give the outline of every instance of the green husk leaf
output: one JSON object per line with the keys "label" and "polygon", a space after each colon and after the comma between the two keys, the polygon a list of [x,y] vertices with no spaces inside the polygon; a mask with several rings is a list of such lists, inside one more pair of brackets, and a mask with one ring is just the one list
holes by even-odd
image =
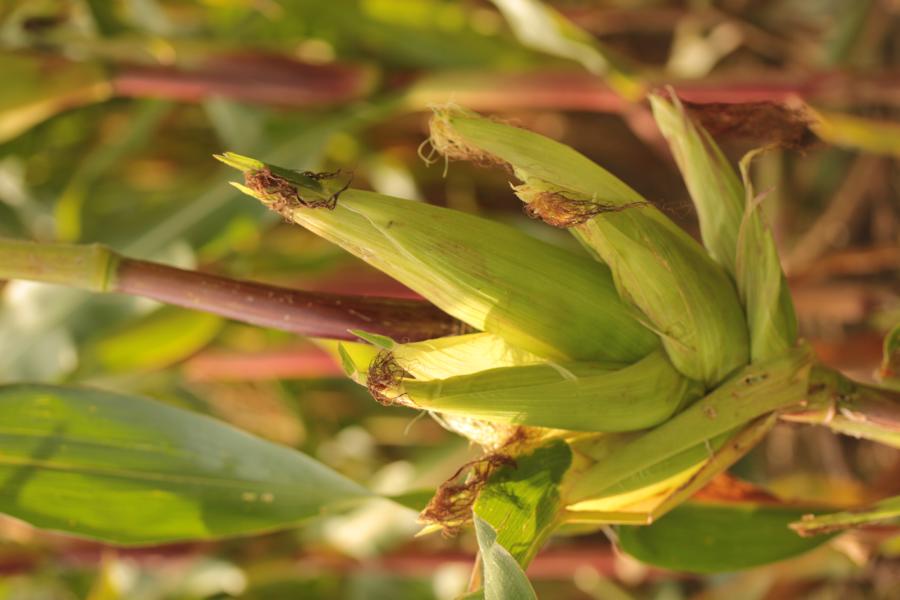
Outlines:
{"label": "green husk leaf", "polygon": [[796,344],[798,335],[798,323],[790,292],[781,265],[774,239],[764,222],[760,207],[761,198],[755,198],[749,174],[749,165],[756,153],[750,153],[742,159],[740,166],[746,192],[746,210],[740,227],[736,260],[736,276],[738,287],[746,309],[751,345],[751,361],[758,362],[779,356]]}
{"label": "green husk leaf", "polygon": [[760,416],[803,403],[806,396],[812,356],[808,348],[801,347],[780,358],[744,368],[706,396],[664,423],[630,441],[617,451],[615,459],[600,462],[586,471],[574,485],[568,499],[573,502],[594,497],[633,474],[743,425]]}
{"label": "green husk leaf", "polygon": [[[607,269],[501,224],[448,209],[352,189],[343,189],[347,182],[320,175],[296,173],[265,164],[266,171],[246,171],[252,194],[292,221],[341,246],[424,296],[444,311],[479,330],[495,333],[514,345],[554,360],[610,360],[630,362],[647,355],[657,344],[655,337],[634,318],[633,313],[618,297]],[[234,163],[237,155],[229,154],[225,157]]]}
{"label": "green husk leaf", "polygon": [[[712,439],[707,443],[701,443],[651,465],[606,488],[590,499],[569,507],[573,510],[613,510],[621,507],[622,503],[609,504],[608,499],[645,489],[647,495],[653,495],[660,490],[650,490],[659,484],[684,472],[697,470],[725,443],[732,432],[728,432]],[[595,462],[602,462],[608,460],[616,460],[617,452],[629,442],[638,438],[641,433],[626,433],[628,434],[607,435],[598,439],[573,442],[573,449],[587,456]]]}
{"label": "green husk leaf", "polygon": [[698,213],[704,243],[709,253],[733,276],[747,314],[750,340],[750,357],[754,363],[782,355],[797,342],[797,324],[795,312],[772,235],[766,226],[760,208],[761,197],[755,197],[749,175],[749,163],[759,151],[748,154],[741,162],[742,183],[732,166],[707,132],[692,123],[677,99],[672,103],[657,95],[651,95],[650,99],[658,126],[668,141]]}
{"label": "green husk leaf", "polygon": [[[566,523],[650,524],[685,501],[705,486],[715,477],[726,470],[757,444],[777,421],[772,414],[758,419],[742,429],[728,432],[642,469],[604,490],[595,497],[567,507]],[[598,462],[618,459],[614,451],[623,446],[626,440],[620,440],[601,448],[587,448],[576,442],[574,447],[579,451],[592,451]],[[570,481],[575,481],[581,475],[574,471],[570,476]]]}
{"label": "green husk leaf", "polygon": [[501,337],[490,333],[477,333],[458,336],[451,336],[418,342],[395,345],[392,349],[394,358],[402,368],[419,380],[437,379],[470,374],[495,368],[531,365],[545,362],[542,358],[530,352],[512,346]]}
{"label": "green husk leaf", "polygon": [[748,360],[747,329],[737,292],[724,270],[707,255],[703,248],[625,183],[568,146],[528,131],[486,119],[456,107],[437,108],[431,122],[431,145],[449,160],[469,160],[490,164],[508,164],[522,184],[513,189],[526,204],[526,211],[554,225],[569,229],[596,258],[610,267],[620,296],[641,310],[647,325],[661,336],[665,349],[676,368],[687,376],[712,386]]}
{"label": "green husk leaf", "polygon": [[349,330],[352,334],[380,349],[390,350],[394,349],[397,344],[394,340],[387,336],[371,333],[356,329]]}
{"label": "green husk leaf", "polygon": [[697,211],[703,243],[713,258],[724,267],[736,279],[736,259],[739,232],[745,213],[745,191],[733,167],[705,130],[693,124],[680,104],[674,104],[657,94],[651,94],[649,98],[656,123],[669,145]]}
{"label": "green husk leaf", "polygon": [[362,385],[366,384],[365,376],[367,371],[361,370],[343,343],[337,343],[337,350],[342,368],[346,376],[353,381]]}
{"label": "green husk leaf", "polygon": [[397,403],[423,409],[476,418],[493,422],[580,431],[626,431],[646,428],[664,421],[688,401],[701,393],[699,386],[681,375],[672,366],[662,352],[656,352],[634,364],[626,366],[597,363],[553,363],[491,369],[472,374],[443,379],[427,380],[402,379],[388,383],[380,393]]}

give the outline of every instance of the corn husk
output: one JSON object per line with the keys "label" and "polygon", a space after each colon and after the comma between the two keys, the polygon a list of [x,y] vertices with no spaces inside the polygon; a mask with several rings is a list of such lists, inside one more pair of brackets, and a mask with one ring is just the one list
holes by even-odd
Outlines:
{"label": "corn husk", "polygon": [[656,351],[635,364],[626,366],[604,363],[569,362],[495,368],[471,374],[441,379],[418,380],[407,376],[386,350],[384,355],[372,363],[368,375],[368,387],[375,397],[388,404],[398,404],[453,415],[460,415],[493,422],[577,431],[629,431],[653,426],[665,420],[688,401],[700,395],[700,387],[674,369],[662,351]]}
{"label": "corn husk", "polygon": [[748,155],[741,163],[743,185],[731,165],[706,131],[691,122],[681,105],[653,95],[651,102],[657,123],[668,142],[697,209],[704,243],[711,255],[729,272],[736,282],[747,316],[751,349],[751,360],[757,362],[776,357],[795,345],[797,338],[797,319],[773,238],[765,224],[760,209],[761,198],[755,197],[748,175],[749,163],[755,153]]}
{"label": "corn husk", "polygon": [[615,460],[602,460],[582,473],[572,487],[569,498],[572,503],[593,498],[599,493],[656,464],[745,425],[758,418],[780,410],[800,406],[806,398],[813,356],[807,346],[790,350],[784,356],[756,365],[749,365],[731,377],[720,386],[671,419],[649,431],[627,441],[616,451]]}
{"label": "corn husk", "polygon": [[642,311],[648,326],[659,334],[672,363],[681,373],[712,386],[748,361],[747,327],[734,285],[724,270],[707,255],[703,248],[631,188],[575,150],[534,133],[483,118],[460,109],[438,108],[431,122],[431,145],[448,159],[472,160],[484,164],[508,164],[522,184],[514,188],[530,214],[556,226],[567,227],[599,260],[610,266],[619,294]]}
{"label": "corn husk", "polygon": [[486,219],[435,206],[352,189],[342,190],[339,181],[298,173],[228,153],[221,160],[244,171],[250,186],[237,185],[241,190],[260,199],[288,219],[337,244],[421,294],[449,314],[479,330],[497,334],[513,345],[552,360],[610,360],[630,363],[649,354],[658,343],[654,335],[635,319],[633,311],[619,299],[608,270],[590,261],[530,237],[517,230]]}
{"label": "corn husk", "polygon": [[387,337],[354,330],[353,333],[381,349],[390,350],[395,361],[407,372],[418,380],[438,379],[470,374],[489,369],[537,364],[547,362],[533,353],[512,346],[502,337],[489,333],[477,333],[452,336],[401,344]]}
{"label": "corn husk", "polygon": [[[422,379],[437,379],[472,373],[480,370],[517,364],[532,364],[545,361],[534,355],[510,346],[499,336],[483,333],[447,337],[406,344],[400,344],[385,336],[354,330],[354,334],[370,343],[320,341],[320,344],[335,352],[349,378],[367,388],[370,367],[381,351],[390,350],[401,370]],[[488,421],[460,414],[445,414],[428,410],[429,415],[444,428],[463,437],[480,446],[487,452],[508,451],[511,443],[531,442],[556,433],[550,430]]]}

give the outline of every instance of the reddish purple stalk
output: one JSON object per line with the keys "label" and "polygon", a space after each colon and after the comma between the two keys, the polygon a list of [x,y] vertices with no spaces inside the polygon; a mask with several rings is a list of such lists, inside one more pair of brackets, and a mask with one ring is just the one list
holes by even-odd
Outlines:
{"label": "reddish purple stalk", "polygon": [[208,312],[247,323],[295,333],[306,336],[345,340],[358,339],[347,330],[354,329],[385,335],[402,342],[427,339],[462,333],[466,327],[427,302],[419,300],[334,294],[295,290],[186,270],[149,262],[124,258],[120,260],[112,291],[151,298],[165,303]]}

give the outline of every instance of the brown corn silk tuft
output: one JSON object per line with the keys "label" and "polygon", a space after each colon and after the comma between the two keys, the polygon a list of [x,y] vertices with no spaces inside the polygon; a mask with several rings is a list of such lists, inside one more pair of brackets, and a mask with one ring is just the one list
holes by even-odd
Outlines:
{"label": "brown corn silk tuft", "polygon": [[465,161],[484,167],[490,167],[499,166],[511,172],[512,168],[507,162],[489,153],[473,147],[460,140],[453,128],[449,126],[445,119],[435,112],[430,119],[430,136],[422,145],[430,145],[431,149],[428,153],[420,152],[421,157],[426,163],[431,164],[437,160],[434,156],[435,151],[447,161]]}
{"label": "brown corn silk tuft", "polygon": [[[341,193],[350,186],[350,178],[342,188],[325,198],[305,198],[301,196],[297,187],[287,179],[272,172],[268,166],[261,169],[245,172],[245,185],[261,196],[269,199],[271,208],[286,219],[290,220],[290,212],[296,208],[325,208],[329,210],[333,210]],[[331,179],[339,175],[340,171],[325,173],[318,173],[306,171],[299,175],[317,181]]]}
{"label": "brown corn silk tuft", "polygon": [[545,223],[558,228],[569,228],[586,222],[597,215],[610,212],[618,212],[631,208],[646,205],[646,202],[638,202],[621,205],[613,205],[591,200],[573,198],[561,192],[545,191],[530,193],[524,190],[525,186],[519,186],[516,190],[522,193],[527,193],[529,201],[525,203],[523,209],[526,215],[534,219],[539,219]]}
{"label": "brown corn silk tuft", "polygon": [[[419,521],[424,524],[440,526],[444,536],[454,536],[471,518],[473,505],[482,489],[496,470],[504,466],[516,466],[515,460],[507,454],[497,452],[463,465],[447,480],[439,487],[435,495],[419,516]],[[464,481],[458,483],[459,477],[468,470],[469,471]]]}
{"label": "brown corn silk tuft", "polygon": [[381,404],[387,406],[402,404],[397,396],[390,396],[389,392],[398,388],[402,378],[411,376],[403,369],[396,360],[392,352],[384,350],[377,354],[370,364],[366,380],[366,387],[374,399]]}
{"label": "brown corn silk tuft", "polygon": [[[503,429],[503,441],[488,454],[481,458],[463,465],[438,488],[435,495],[419,516],[419,522],[428,525],[439,525],[444,536],[453,536],[472,519],[472,508],[481,491],[498,469],[508,466],[516,469],[517,465],[514,457],[525,453],[539,444],[546,434],[546,430],[523,426],[514,426]],[[469,473],[463,482],[458,482],[461,475],[469,469]]]}
{"label": "brown corn silk tuft", "polygon": [[806,150],[821,143],[812,128],[816,121],[806,106],[799,103],[775,102],[767,101],[739,103],[694,103],[681,99],[680,101],[695,120],[713,137],[727,137],[758,141],[784,148],[796,150]]}

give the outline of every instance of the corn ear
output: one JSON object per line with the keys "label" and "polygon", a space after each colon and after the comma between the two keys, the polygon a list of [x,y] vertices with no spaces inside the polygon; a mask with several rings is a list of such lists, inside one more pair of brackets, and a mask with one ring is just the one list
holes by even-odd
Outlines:
{"label": "corn ear", "polygon": [[390,404],[398,404],[453,415],[460,415],[493,422],[578,431],[629,431],[653,426],[668,418],[687,401],[699,395],[699,386],[676,371],[662,352],[658,351],[630,366],[598,363],[551,363],[491,369],[472,374],[441,379],[417,380],[405,376],[387,355],[373,363],[369,371],[369,388],[378,399]]}
{"label": "corn ear", "polygon": [[444,311],[475,328],[500,335],[513,345],[553,360],[608,360],[631,362],[649,354],[658,343],[654,336],[634,318],[633,311],[619,299],[608,270],[570,253],[492,221],[440,207],[342,187],[339,182],[318,175],[294,172],[230,153],[218,158],[243,172],[249,185],[236,187],[262,201],[288,219],[337,244],[421,294]]}
{"label": "corn ear", "polygon": [[797,324],[795,312],[773,239],[763,220],[759,206],[761,198],[755,197],[748,175],[749,163],[755,153],[749,154],[741,163],[743,184],[726,158],[706,131],[692,123],[680,103],[673,103],[653,94],[650,99],[658,126],[668,141],[697,210],[703,241],[709,252],[734,278],[747,315],[750,336],[751,360],[757,362],[776,357],[795,345],[797,338]]}
{"label": "corn ear", "polygon": [[529,214],[556,226],[567,227],[599,260],[610,266],[619,294],[642,311],[648,326],[659,334],[670,358],[679,372],[712,386],[748,361],[747,328],[734,285],[724,271],[706,253],[702,247],[622,181],[571,148],[534,133],[483,118],[458,108],[438,108],[431,120],[431,144],[449,160],[463,159],[489,164],[508,164],[522,184],[514,188]]}
{"label": "corn ear", "polygon": [[[494,367],[543,362],[539,357],[510,346],[498,336],[486,333],[453,336],[406,344],[399,344],[385,336],[352,329],[354,334],[370,343],[364,344],[348,342],[334,343],[346,375],[356,383],[368,388],[368,372],[380,351],[390,351],[399,367],[419,379],[435,379],[467,374]],[[459,434],[490,452],[507,449],[511,441],[537,440],[554,432],[508,424],[491,422],[459,414],[444,414],[429,410],[430,416],[447,430]]]}

